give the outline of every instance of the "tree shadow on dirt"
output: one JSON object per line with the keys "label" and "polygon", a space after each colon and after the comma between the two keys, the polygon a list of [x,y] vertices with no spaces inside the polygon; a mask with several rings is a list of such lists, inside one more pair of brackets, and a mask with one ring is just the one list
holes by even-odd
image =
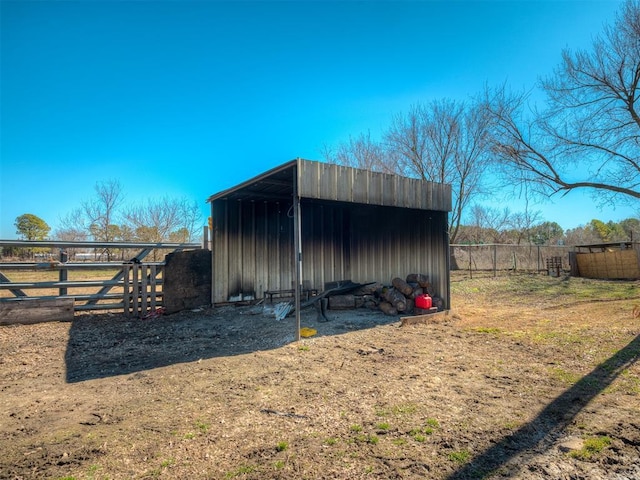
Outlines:
{"label": "tree shadow on dirt", "polygon": [[[70,383],[127,374],[180,363],[190,362],[217,357],[238,355],[278,348],[295,341],[296,323],[294,316],[290,316],[280,321],[276,320],[272,312],[260,306],[252,307],[226,307],[183,312],[144,320],[111,314],[78,315],[71,325],[65,358],[66,366],[66,381]],[[397,322],[400,318],[365,309],[327,313],[330,321],[321,322],[313,307],[301,311],[301,326],[317,329],[317,336],[335,335]]]}
{"label": "tree shadow on dirt", "polygon": [[548,450],[581,410],[616,379],[623,371],[637,361],[640,354],[640,335],[634,338],[631,342],[597,367],[545,407],[535,419],[510,435],[504,438],[449,476],[447,480],[460,480],[482,478],[508,464],[511,459],[518,457],[518,464],[527,464],[527,459]]}

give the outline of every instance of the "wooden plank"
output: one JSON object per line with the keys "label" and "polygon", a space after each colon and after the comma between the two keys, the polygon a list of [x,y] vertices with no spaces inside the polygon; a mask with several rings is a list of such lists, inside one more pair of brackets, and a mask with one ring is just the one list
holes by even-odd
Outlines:
{"label": "wooden plank", "polygon": [[21,324],[32,324],[53,321],[72,321],[74,316],[74,298],[66,298],[64,299],[26,299],[18,301],[6,302],[0,302],[0,325]]}
{"label": "wooden plank", "polygon": [[351,294],[347,294],[345,295],[335,295],[328,298],[329,309],[334,310],[340,310],[353,309],[356,307],[356,303],[355,296]]}
{"label": "wooden plank", "polygon": [[146,266],[142,265],[140,269],[141,270],[139,291],[140,297],[140,312],[143,316],[147,313],[148,307],[148,288],[147,283],[148,275],[147,273],[148,269]]}
{"label": "wooden plank", "polygon": [[131,275],[132,264],[125,264],[122,271],[124,275],[124,287],[123,295],[124,311],[125,315],[129,315],[131,311],[131,297],[130,293],[131,289],[130,275]]}
{"label": "wooden plank", "polygon": [[139,281],[138,276],[139,270],[138,265],[134,265],[132,269],[132,311],[128,313],[136,316],[140,313],[139,306]]}
{"label": "wooden plank", "polygon": [[401,327],[409,325],[438,323],[450,320],[453,318],[448,310],[447,310],[435,313],[423,315],[419,315],[406,317],[401,317]]}
{"label": "wooden plank", "polygon": [[153,312],[157,309],[157,291],[156,287],[157,283],[156,278],[157,272],[156,268],[153,264],[150,268],[150,311]]}

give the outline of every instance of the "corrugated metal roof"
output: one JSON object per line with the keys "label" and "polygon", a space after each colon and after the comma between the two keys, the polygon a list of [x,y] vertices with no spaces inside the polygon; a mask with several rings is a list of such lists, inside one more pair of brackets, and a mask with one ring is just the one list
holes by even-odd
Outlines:
{"label": "corrugated metal roof", "polygon": [[298,193],[301,198],[316,199],[354,203],[451,212],[451,190],[450,185],[434,183],[405,177],[319,162],[300,159],[295,159],[236,186],[211,196],[207,201],[224,200],[291,200],[294,190],[294,179],[298,180]]}
{"label": "corrugated metal roof", "polygon": [[293,193],[293,182],[298,160],[296,159],[274,168],[245,182],[210,196],[207,201],[210,202],[217,200],[252,200],[256,201],[265,200],[275,200],[282,199],[291,200]]}

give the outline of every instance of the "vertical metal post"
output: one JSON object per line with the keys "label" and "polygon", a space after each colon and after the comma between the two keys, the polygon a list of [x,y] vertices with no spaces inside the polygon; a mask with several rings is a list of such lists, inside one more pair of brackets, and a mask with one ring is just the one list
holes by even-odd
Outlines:
{"label": "vertical metal post", "polygon": [[209,248],[209,227],[204,225],[203,229],[202,246],[203,249],[208,250]]}
{"label": "vertical metal post", "polygon": [[493,246],[493,273],[494,279],[497,275],[497,246],[495,243]]}
{"label": "vertical metal post", "polygon": [[214,307],[215,296],[216,278],[215,253],[217,249],[215,242],[216,237],[213,226],[214,224],[214,202],[212,201],[210,206],[211,210],[211,215],[209,218],[210,223],[209,225],[211,232],[211,300],[211,306]]}
{"label": "vertical metal post", "polygon": [[300,208],[300,199],[298,193],[298,168],[296,167],[293,174],[293,209],[294,231],[294,258],[295,280],[294,298],[295,302],[296,332],[295,336],[296,341],[300,341],[300,329],[301,325],[300,304],[302,270],[301,233]]}
{"label": "vertical metal post", "polygon": [[[68,271],[65,264],[68,260],[68,253],[64,249],[60,249],[60,263],[63,263],[59,272],[59,282],[67,281],[68,277]],[[59,287],[59,296],[67,295],[68,291],[66,287]]]}

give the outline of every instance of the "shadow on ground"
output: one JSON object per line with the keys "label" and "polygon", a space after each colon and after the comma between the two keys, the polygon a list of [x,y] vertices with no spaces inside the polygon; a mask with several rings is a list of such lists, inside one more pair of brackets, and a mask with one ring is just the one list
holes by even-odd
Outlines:
{"label": "shadow on ground", "polygon": [[[66,381],[70,383],[132,373],[169,365],[216,357],[237,355],[278,348],[296,340],[296,322],[294,314],[281,321],[275,319],[272,306],[255,306],[251,307],[226,307],[182,312],[145,320],[110,314],[84,315],[76,317],[71,326],[65,358],[66,366]],[[301,311],[301,327],[309,327],[317,330],[317,336],[334,335],[396,322],[400,319],[385,315],[378,311],[363,309],[344,311],[328,311],[329,322],[320,322],[316,311],[312,307]]]}
{"label": "shadow on ground", "polygon": [[640,353],[640,336],[636,336],[631,342],[597,367],[545,407],[535,419],[512,434],[505,437],[448,477],[448,480],[463,480],[475,478],[483,478],[507,465],[513,459],[518,458],[518,464],[522,465],[527,463],[527,458],[542,453],[550,448],[576,416],[591,401],[606,388],[625,370],[638,360]]}

